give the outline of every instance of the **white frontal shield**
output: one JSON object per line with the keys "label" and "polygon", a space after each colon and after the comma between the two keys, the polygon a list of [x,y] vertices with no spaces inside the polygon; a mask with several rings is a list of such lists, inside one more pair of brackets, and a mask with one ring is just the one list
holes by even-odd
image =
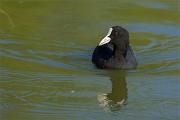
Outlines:
{"label": "white frontal shield", "polygon": [[103,45],[110,42],[111,38],[108,36],[110,36],[113,29],[111,28],[110,28],[106,36],[100,41],[99,46]]}

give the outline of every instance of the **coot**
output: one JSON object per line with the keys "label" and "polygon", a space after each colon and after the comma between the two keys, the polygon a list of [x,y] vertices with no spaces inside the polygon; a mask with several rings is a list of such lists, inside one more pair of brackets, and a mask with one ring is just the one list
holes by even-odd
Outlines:
{"label": "coot", "polygon": [[119,26],[114,26],[110,28],[108,34],[103,38],[99,44],[95,49],[92,56],[92,62],[99,68],[109,68],[114,69],[112,68],[123,69],[132,69],[137,67],[137,61],[132,49],[129,43],[129,35],[128,31],[123,28]]}

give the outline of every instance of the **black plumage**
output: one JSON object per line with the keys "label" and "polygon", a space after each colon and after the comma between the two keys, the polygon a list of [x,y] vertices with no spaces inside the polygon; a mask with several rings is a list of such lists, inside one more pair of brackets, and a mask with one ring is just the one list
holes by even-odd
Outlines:
{"label": "black plumage", "polygon": [[136,68],[137,64],[137,61],[134,54],[132,49],[130,45],[129,44],[129,35],[128,31],[123,28],[119,26],[113,26],[108,33],[108,34],[100,43],[95,49],[92,56],[92,62],[99,68],[110,68],[127,69],[131,69]]}

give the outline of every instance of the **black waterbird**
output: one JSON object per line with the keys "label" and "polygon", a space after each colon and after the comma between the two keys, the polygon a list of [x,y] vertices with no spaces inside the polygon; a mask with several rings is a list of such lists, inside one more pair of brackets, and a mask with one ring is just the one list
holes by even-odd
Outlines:
{"label": "black waterbird", "polygon": [[133,69],[137,67],[137,61],[132,49],[129,43],[129,35],[128,31],[123,28],[119,26],[114,26],[110,28],[108,33],[105,37],[99,44],[95,49],[92,56],[92,62],[99,68],[108,68],[115,69],[113,68],[120,69]]}

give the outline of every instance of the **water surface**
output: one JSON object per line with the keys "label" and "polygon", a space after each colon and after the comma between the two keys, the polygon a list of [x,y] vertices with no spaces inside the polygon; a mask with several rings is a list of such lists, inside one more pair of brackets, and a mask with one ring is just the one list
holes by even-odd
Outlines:
{"label": "water surface", "polygon": [[[139,0],[134,1],[132,0],[121,1],[117,0],[93,0],[89,1],[79,0],[77,1],[71,0],[37,1],[19,0],[1,0],[0,3],[0,116],[1,120],[98,120],[120,120],[178,120],[180,108],[179,79],[179,40],[180,36],[179,31],[179,13],[178,2],[175,0],[153,0],[149,1]],[[125,71],[121,70],[100,70],[93,66],[91,62],[91,55],[94,48],[104,36],[108,30],[112,25],[120,25],[124,27],[129,31],[131,44],[137,56],[139,65],[137,69]]]}

